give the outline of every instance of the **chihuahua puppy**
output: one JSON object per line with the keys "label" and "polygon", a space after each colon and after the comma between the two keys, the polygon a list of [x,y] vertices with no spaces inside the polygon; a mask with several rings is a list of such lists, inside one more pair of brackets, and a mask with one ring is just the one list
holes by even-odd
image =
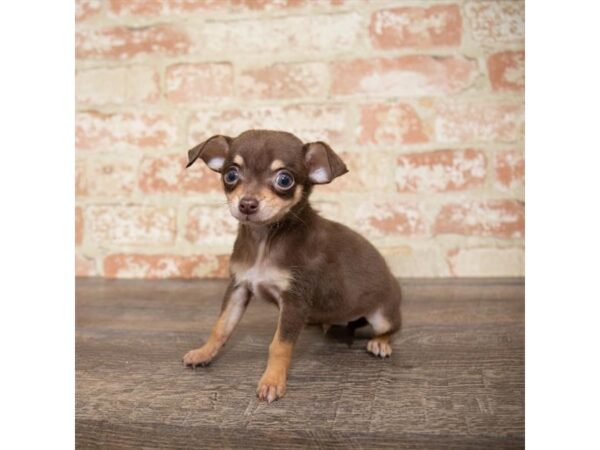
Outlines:
{"label": "chihuahua puppy", "polygon": [[270,403],[284,395],[293,346],[306,323],[317,323],[326,326],[366,320],[372,326],[374,335],[367,345],[367,351],[379,357],[388,357],[391,353],[390,337],[401,328],[400,306],[401,296],[400,288],[381,255],[365,238],[343,225],[321,217],[309,205],[309,197],[314,185],[329,183],[348,171],[342,160],[325,142],[304,143],[292,134],[278,131],[249,130],[234,138],[220,135],[214,136],[190,150],[188,167],[200,158],[214,171],[220,173],[231,214],[239,221],[239,228],[230,262],[230,281],[225,293],[220,314],[206,343],[201,347],[184,354],[183,363],[191,368],[209,364],[227,341],[252,297],[259,297],[272,302],[280,308],[276,332],[270,345],[267,367],[258,384],[257,397]]}

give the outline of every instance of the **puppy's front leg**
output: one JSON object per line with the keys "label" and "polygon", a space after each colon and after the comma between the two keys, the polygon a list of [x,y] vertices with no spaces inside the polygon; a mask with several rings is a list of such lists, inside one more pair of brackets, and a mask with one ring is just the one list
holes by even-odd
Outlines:
{"label": "puppy's front leg", "polygon": [[245,286],[235,286],[233,278],[228,287],[224,297],[220,314],[206,343],[201,347],[197,349],[189,351],[183,358],[183,363],[187,366],[194,367],[208,365],[226,342],[244,313],[250,297],[250,293]]}
{"label": "puppy's front leg", "polygon": [[280,311],[277,329],[269,348],[269,355],[267,367],[259,382],[257,389],[257,395],[260,400],[265,400],[269,403],[285,395],[287,376],[290,365],[293,347],[301,331],[304,326],[307,315],[307,311],[297,303],[290,301],[286,303],[286,298],[281,303]]}

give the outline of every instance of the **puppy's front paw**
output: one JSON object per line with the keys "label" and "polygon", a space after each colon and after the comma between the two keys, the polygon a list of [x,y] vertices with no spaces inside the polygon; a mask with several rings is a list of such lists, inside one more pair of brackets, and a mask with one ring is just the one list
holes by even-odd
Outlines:
{"label": "puppy's front paw", "polygon": [[261,378],[258,384],[257,393],[259,400],[270,403],[284,396],[286,389],[286,377],[285,373],[279,373],[266,371]]}
{"label": "puppy's front paw", "polygon": [[202,348],[196,349],[190,351],[185,354],[182,361],[184,365],[193,368],[199,366],[206,366],[210,363],[214,356],[214,351],[210,348],[204,345]]}
{"label": "puppy's front paw", "polygon": [[376,356],[379,356],[383,358],[390,356],[392,353],[392,349],[388,339],[380,338],[377,337],[370,340],[367,345],[367,351],[371,353]]}

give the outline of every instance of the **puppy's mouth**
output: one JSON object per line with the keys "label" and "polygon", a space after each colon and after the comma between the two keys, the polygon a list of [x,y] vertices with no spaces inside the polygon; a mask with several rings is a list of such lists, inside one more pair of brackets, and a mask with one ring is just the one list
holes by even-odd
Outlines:
{"label": "puppy's mouth", "polygon": [[241,214],[240,213],[240,217],[237,217],[238,220],[243,223],[258,223],[259,221],[257,220],[255,215]]}
{"label": "puppy's mouth", "polygon": [[257,225],[266,225],[274,221],[274,217],[262,218],[260,214],[256,213],[251,215],[239,213],[240,214],[232,214],[238,221],[244,224]]}
{"label": "puppy's mouth", "polygon": [[231,205],[230,210],[231,215],[243,224],[254,225],[267,225],[275,222],[285,215],[285,211],[277,210],[279,211],[274,211],[270,208],[266,206],[261,208],[253,214],[243,214],[235,205]]}

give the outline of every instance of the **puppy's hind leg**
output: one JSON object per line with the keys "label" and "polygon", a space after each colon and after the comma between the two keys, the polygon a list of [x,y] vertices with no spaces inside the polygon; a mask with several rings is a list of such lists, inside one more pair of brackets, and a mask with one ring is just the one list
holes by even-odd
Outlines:
{"label": "puppy's hind leg", "polygon": [[399,330],[400,326],[400,312],[398,307],[397,311],[387,311],[383,308],[380,308],[367,316],[366,319],[373,328],[375,335],[367,344],[367,351],[376,356],[379,356],[383,358],[390,356],[392,353],[392,349],[390,341],[393,334]]}

